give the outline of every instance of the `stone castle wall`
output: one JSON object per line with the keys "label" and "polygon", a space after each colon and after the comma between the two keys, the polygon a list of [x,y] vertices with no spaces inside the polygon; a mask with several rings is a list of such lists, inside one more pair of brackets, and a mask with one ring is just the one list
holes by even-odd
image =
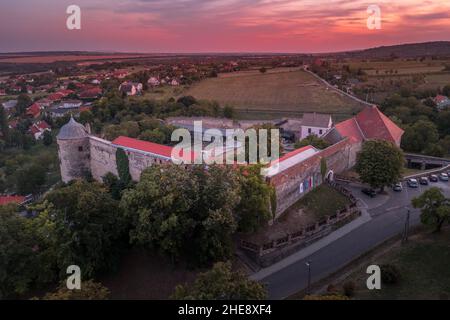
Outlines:
{"label": "stone castle wall", "polygon": [[[102,181],[102,179],[106,174],[111,173],[117,176],[118,174],[117,170],[116,153],[118,147],[109,141],[95,137],[90,137],[90,148],[91,156],[90,167],[93,178],[98,181]],[[129,168],[131,177],[135,181],[139,181],[142,172],[147,168],[155,164],[161,164],[168,161],[168,159],[147,153],[123,147],[121,147],[127,155],[129,160]]]}
{"label": "stone castle wall", "polygon": [[[353,144],[345,139],[326,149],[270,178],[268,182],[275,186],[277,197],[277,206],[276,217],[277,217],[315,187],[323,183],[321,171],[321,158],[327,159],[327,171],[338,174],[348,169],[354,165],[356,158],[356,154],[361,148],[361,144]],[[90,173],[95,180],[102,182],[104,176],[111,173],[117,176],[116,152],[119,147],[109,141],[92,136],[78,140],[58,141],[61,164],[61,172],[64,182],[68,182],[74,179],[85,176]],[[134,181],[139,181],[142,171],[154,164],[160,164],[170,161],[170,159],[128,148],[123,148],[128,157],[130,173]]]}
{"label": "stone castle wall", "polygon": [[89,139],[90,141],[90,147],[91,157],[90,166],[92,177],[96,180],[101,182],[103,177],[108,173],[112,173],[117,176],[118,175],[116,161],[116,149],[110,141],[105,140],[91,136]]}
{"label": "stone castle wall", "polygon": [[71,181],[80,177],[87,177],[91,171],[90,167],[90,147],[89,138],[80,138],[82,139],[62,140],[58,140],[58,152],[60,164],[61,175],[62,181],[66,183]]}
{"label": "stone castle wall", "polygon": [[345,139],[316,154],[302,162],[289,168],[270,178],[269,181],[275,187],[277,198],[277,203],[276,218],[310,191],[317,186],[323,183],[321,171],[321,159],[325,157],[327,164],[327,172],[340,173],[350,168],[354,165],[357,151],[360,149],[360,145],[355,145],[351,144]]}

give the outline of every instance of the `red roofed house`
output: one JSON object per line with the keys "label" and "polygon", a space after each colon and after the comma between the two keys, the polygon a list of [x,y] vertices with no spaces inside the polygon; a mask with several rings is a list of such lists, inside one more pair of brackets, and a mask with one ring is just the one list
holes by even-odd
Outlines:
{"label": "red roofed house", "polygon": [[85,100],[90,100],[99,98],[102,94],[102,89],[98,87],[94,87],[96,88],[91,88],[84,90],[79,94],[79,98]]}
{"label": "red roofed house", "polygon": [[376,106],[366,108],[353,118],[340,123],[335,126],[336,131],[343,137],[348,137],[353,142],[359,142],[370,139],[379,139],[392,142],[398,146],[400,146],[402,136],[405,131],[400,128],[391,120],[380,111]]}
{"label": "red roofed house", "polygon": [[39,140],[43,138],[44,132],[47,131],[51,132],[51,127],[44,121],[40,121],[38,122],[33,124],[29,129],[32,135],[34,136],[35,140]]}
{"label": "red roofed house", "polygon": [[41,106],[39,104],[35,103],[33,104],[27,108],[26,115],[33,117],[31,118],[36,118],[40,116],[41,112]]}
{"label": "red roofed house", "polygon": [[4,205],[13,204],[17,204],[19,205],[25,202],[26,198],[27,197],[21,196],[1,196],[0,194],[0,206]]}

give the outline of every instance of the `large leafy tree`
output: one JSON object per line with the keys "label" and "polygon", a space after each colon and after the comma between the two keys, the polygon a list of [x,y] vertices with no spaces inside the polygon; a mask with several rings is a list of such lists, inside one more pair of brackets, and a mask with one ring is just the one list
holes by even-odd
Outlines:
{"label": "large leafy tree", "polygon": [[26,230],[26,219],[19,215],[15,206],[0,206],[0,299],[16,294],[24,293],[30,286],[35,276],[33,268],[35,264],[33,253],[33,249],[34,243],[32,238]]}
{"label": "large leafy tree", "polygon": [[116,200],[114,200],[104,187],[97,183],[90,183],[82,181],[77,181],[72,184],[55,190],[47,194],[41,214],[46,216],[48,222],[55,225],[50,235],[58,245],[56,253],[56,263],[60,271],[65,274],[66,268],[71,265],[80,265],[83,277],[92,277],[96,272],[114,267],[120,250],[125,228],[125,221]]}
{"label": "large leafy tree", "polygon": [[327,141],[322,138],[321,138],[316,135],[312,134],[302,140],[297,141],[295,144],[295,148],[299,148],[304,147],[309,145],[313,146],[318,149],[325,149],[331,145]]}
{"label": "large leafy tree", "polygon": [[19,115],[23,115],[28,107],[32,104],[32,101],[30,97],[26,94],[20,94],[17,99],[18,102],[17,103],[16,108],[15,106],[17,112]]}
{"label": "large leafy tree", "polygon": [[442,192],[442,190],[436,187],[433,187],[424,192],[422,195],[413,199],[412,203],[415,208],[421,208],[421,220],[423,224],[430,225],[434,227],[436,232],[440,231],[444,223],[450,221],[450,201],[446,198]]}
{"label": "large leafy tree", "polygon": [[241,189],[240,196],[241,200],[235,210],[238,218],[238,226],[240,231],[245,232],[253,232],[257,231],[259,227],[268,222],[273,216],[273,208],[271,208],[271,197],[274,193],[273,186],[269,185],[260,174],[261,166],[255,166],[244,167],[239,170],[241,171],[240,180]]}
{"label": "large leafy tree", "polygon": [[200,274],[192,286],[177,286],[172,298],[180,300],[264,300],[267,296],[267,292],[263,285],[255,281],[249,280],[244,273],[232,271],[230,263],[218,262],[210,271]]}
{"label": "large leafy tree", "polygon": [[439,137],[439,133],[435,124],[427,120],[419,120],[414,124],[406,128],[405,133],[402,139],[402,147],[406,150],[411,152],[415,152],[419,153],[425,151],[429,146],[434,144],[438,141]]}
{"label": "large leafy tree", "polygon": [[355,168],[363,182],[368,184],[374,188],[379,188],[383,189],[386,186],[397,182],[401,177],[404,160],[403,152],[396,146],[390,142],[382,140],[369,140],[363,144],[362,151],[358,153],[357,158],[356,166]]}
{"label": "large leafy tree", "polygon": [[178,258],[183,253],[192,258],[198,263],[203,264],[229,257],[231,253],[232,241],[231,237],[236,228],[236,220],[232,211],[239,200],[239,187],[236,175],[231,168],[226,167],[210,166],[207,171],[203,166],[186,169],[179,166],[171,165],[155,166],[145,170],[142,174],[141,179],[134,189],[125,191],[122,197],[121,205],[126,215],[130,219],[132,227],[130,234],[132,242],[152,248],[157,248],[168,254],[173,258]]}

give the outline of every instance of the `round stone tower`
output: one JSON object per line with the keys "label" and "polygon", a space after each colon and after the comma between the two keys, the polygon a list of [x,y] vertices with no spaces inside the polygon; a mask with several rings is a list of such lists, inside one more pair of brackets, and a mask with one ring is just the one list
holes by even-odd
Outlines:
{"label": "round stone tower", "polygon": [[90,173],[90,148],[89,135],[85,127],[81,124],[77,122],[71,117],[70,121],[61,128],[59,133],[57,136],[58,152],[59,156],[62,181],[66,183],[79,178],[87,177]]}

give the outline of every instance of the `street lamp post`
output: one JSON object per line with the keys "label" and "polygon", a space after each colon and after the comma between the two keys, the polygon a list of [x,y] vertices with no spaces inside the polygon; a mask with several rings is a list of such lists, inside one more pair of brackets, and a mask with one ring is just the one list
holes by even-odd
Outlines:
{"label": "street lamp post", "polygon": [[305,263],[308,268],[308,282],[307,291],[307,295],[310,295],[311,293],[311,261],[308,261]]}

